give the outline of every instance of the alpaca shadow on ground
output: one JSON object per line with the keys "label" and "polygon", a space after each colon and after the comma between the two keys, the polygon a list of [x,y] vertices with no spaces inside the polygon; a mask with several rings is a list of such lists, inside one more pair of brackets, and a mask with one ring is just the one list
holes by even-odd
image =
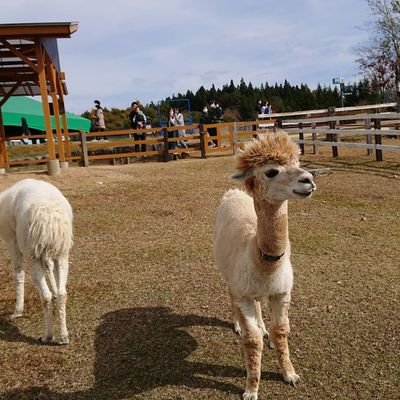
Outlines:
{"label": "alpaca shadow on ground", "polygon": [[[198,389],[205,388],[213,388],[226,393],[241,395],[244,386],[245,372],[243,368],[187,361],[188,356],[198,347],[197,341],[182,328],[193,326],[217,326],[231,329],[231,325],[218,319],[191,315],[177,315],[167,308],[149,308],[124,309],[106,314],[96,331],[95,346],[96,357],[94,367],[95,384],[88,391],[68,394],[52,393],[46,388],[31,387],[29,391],[8,393],[4,399],[8,400],[33,398],[51,400],[82,400],[105,399],[120,399],[164,386],[184,386]],[[221,382],[223,377],[236,377],[243,378],[243,387]],[[262,375],[262,380],[283,380],[280,374],[267,372]]]}
{"label": "alpaca shadow on ground", "polygon": [[21,333],[17,326],[15,325],[15,321],[10,320],[10,317],[5,315],[0,315],[0,341],[15,342],[20,342],[27,343],[31,345],[41,345],[39,341],[25,335]]}
{"label": "alpaca shadow on ground", "polygon": [[215,318],[202,317],[194,315],[181,315],[173,313],[169,308],[151,308],[122,309],[105,315],[97,331],[95,345],[96,350],[95,371],[95,383],[92,394],[101,393],[112,393],[115,399],[128,395],[137,394],[162,386],[173,385],[200,388],[215,388],[225,392],[240,393],[240,389],[232,384],[224,384],[213,379],[214,377],[235,376],[243,376],[243,369],[186,361],[191,353],[195,351],[198,346],[197,341],[182,328],[193,326],[217,326],[227,328],[231,326],[227,323]]}

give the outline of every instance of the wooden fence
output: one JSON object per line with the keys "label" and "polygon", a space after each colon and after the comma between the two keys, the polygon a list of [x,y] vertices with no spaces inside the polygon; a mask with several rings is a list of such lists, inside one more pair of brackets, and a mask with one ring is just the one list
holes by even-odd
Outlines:
{"label": "wooden fence", "polygon": [[[344,109],[312,110],[293,113],[284,113],[264,115],[254,121],[218,123],[205,125],[197,124],[181,127],[185,132],[185,137],[172,137],[171,132],[177,128],[150,128],[135,130],[108,131],[93,133],[71,132],[63,136],[63,146],[55,146],[60,160],[59,151],[64,151],[63,158],[68,162],[77,162],[81,165],[86,166],[99,161],[113,163],[127,163],[138,157],[150,157],[164,162],[189,155],[205,158],[217,154],[234,154],[237,148],[253,138],[256,133],[269,133],[274,126],[279,126],[286,130],[300,146],[302,153],[309,147],[314,154],[318,154],[320,147],[329,146],[332,150],[332,157],[339,156],[339,148],[353,148],[366,149],[369,154],[374,154],[377,161],[383,161],[383,151],[400,151],[400,141],[389,145],[382,139],[388,137],[400,138],[400,114],[395,112],[354,113],[358,111],[373,110],[385,110],[396,104],[392,104],[356,107]],[[6,146],[5,166],[10,167],[37,164],[45,164],[49,160],[46,142],[28,145]],[[9,144],[14,140],[44,141],[46,135],[35,135],[33,136],[18,136],[10,138]],[[183,139],[189,148],[180,147],[173,148]],[[100,136],[106,136],[108,140],[94,140]],[[137,135],[146,138],[140,140]],[[294,117],[303,116],[300,120]]]}
{"label": "wooden fence", "polygon": [[296,141],[300,146],[301,152],[305,153],[305,146],[311,146],[313,154],[318,154],[320,146],[329,146],[332,150],[332,157],[339,157],[339,148],[366,149],[368,154],[375,154],[376,161],[383,161],[383,151],[400,151],[400,142],[393,145],[383,143],[384,138],[400,139],[400,113],[384,113],[380,114],[363,114],[349,115],[293,120],[281,120],[281,126],[290,134],[295,134],[299,136]]}

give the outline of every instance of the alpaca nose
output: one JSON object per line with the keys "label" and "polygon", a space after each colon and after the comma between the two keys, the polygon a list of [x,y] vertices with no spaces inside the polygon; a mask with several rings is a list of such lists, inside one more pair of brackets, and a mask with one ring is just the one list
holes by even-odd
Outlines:
{"label": "alpaca nose", "polygon": [[305,171],[300,177],[298,181],[298,182],[303,184],[307,184],[311,185],[312,190],[316,190],[316,186],[313,179],[313,175],[310,173]]}
{"label": "alpaca nose", "polygon": [[301,183],[309,184],[313,183],[313,181],[310,177],[306,176],[304,176],[300,178],[299,181]]}

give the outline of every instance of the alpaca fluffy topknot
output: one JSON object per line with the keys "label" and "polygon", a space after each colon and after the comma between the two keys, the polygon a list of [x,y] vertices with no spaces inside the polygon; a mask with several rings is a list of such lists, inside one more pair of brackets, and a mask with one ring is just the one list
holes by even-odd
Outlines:
{"label": "alpaca fluffy topknot", "polygon": [[266,164],[267,163],[275,163],[279,165],[285,165],[298,163],[299,157],[299,147],[290,138],[286,132],[282,130],[279,130],[274,133],[262,136],[246,144],[244,150],[238,154],[237,161],[237,169],[243,171],[247,171]]}

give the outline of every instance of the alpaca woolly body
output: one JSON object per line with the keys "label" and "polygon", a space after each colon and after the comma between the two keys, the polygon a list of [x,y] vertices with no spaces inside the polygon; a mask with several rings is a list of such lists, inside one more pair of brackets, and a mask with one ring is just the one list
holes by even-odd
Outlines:
{"label": "alpaca woolly body", "polygon": [[268,334],[261,313],[261,301],[268,301],[271,317],[271,344],[276,350],[277,357],[285,381],[295,385],[301,378],[296,374],[290,359],[288,344],[289,324],[288,313],[293,283],[293,273],[290,258],[290,246],[288,230],[288,199],[303,199],[311,196],[316,187],[313,181],[312,175],[299,167],[298,148],[284,131],[279,131],[273,134],[256,139],[246,145],[242,153],[238,155],[236,173],[231,177],[244,184],[246,192],[237,189],[226,191],[217,210],[214,229],[214,254],[216,263],[227,283],[232,305],[235,331],[241,335],[245,354],[246,378],[246,386],[243,395],[243,400],[257,400],[259,383],[261,378],[261,361],[263,346],[263,336]]}
{"label": "alpaca woolly body", "polygon": [[278,267],[271,269],[261,268],[260,263],[255,264],[250,261],[256,258],[255,253],[259,252],[256,239],[257,217],[254,209],[253,198],[243,191],[238,189],[231,189],[224,194],[221,205],[217,213],[215,225],[215,238],[224,237],[224,242],[231,244],[215,254],[216,262],[227,283],[232,295],[259,298],[264,298],[269,295],[283,293],[290,293],[293,283],[293,274],[290,259],[290,245],[288,241],[285,253]]}
{"label": "alpaca woolly body", "polygon": [[68,335],[65,319],[66,285],[68,273],[68,264],[69,252],[72,245],[72,224],[73,218],[72,209],[68,201],[58,189],[47,182],[31,179],[26,179],[17,183],[0,194],[0,236],[5,241],[12,260],[14,276],[17,284],[16,295],[16,306],[13,318],[22,316],[24,299],[24,280],[23,257],[27,258],[32,264],[31,268],[32,278],[39,292],[45,315],[45,333],[41,340],[46,343],[53,340],[52,315],[52,298],[56,298],[60,317],[60,343],[68,343]]}

